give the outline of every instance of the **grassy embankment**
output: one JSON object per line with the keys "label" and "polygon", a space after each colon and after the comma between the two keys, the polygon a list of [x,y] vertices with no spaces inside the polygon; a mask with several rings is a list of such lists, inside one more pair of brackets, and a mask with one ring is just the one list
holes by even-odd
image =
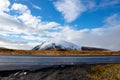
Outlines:
{"label": "grassy embankment", "polygon": [[20,50],[6,49],[0,49],[0,54],[12,54],[25,55],[120,55],[120,51],[87,51],[73,50],[39,50],[41,51],[33,50]]}

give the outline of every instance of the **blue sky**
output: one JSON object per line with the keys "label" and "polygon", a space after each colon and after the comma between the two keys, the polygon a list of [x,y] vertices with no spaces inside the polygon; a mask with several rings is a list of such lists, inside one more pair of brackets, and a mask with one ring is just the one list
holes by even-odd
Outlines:
{"label": "blue sky", "polygon": [[1,47],[15,48],[18,49],[30,49],[36,45],[37,45],[44,41],[52,39],[59,39],[66,40],[72,42],[81,46],[90,46],[101,47],[116,50],[118,50],[120,45],[120,39],[118,33],[119,35],[120,29],[120,0],[1,0],[0,3],[0,13],[0,41]]}
{"label": "blue sky", "polygon": [[[103,25],[103,20],[107,17],[113,15],[115,13],[116,13],[120,14],[120,5],[119,0],[90,0],[86,0],[87,3],[86,4],[84,0],[80,0],[86,5],[90,3],[91,2],[96,3],[95,5],[94,3],[93,9],[87,10],[80,15],[74,20],[70,22],[66,22],[66,20],[64,20],[63,15],[60,15],[62,14],[58,11],[56,9],[54,5],[55,2],[57,2],[57,0],[42,0],[44,1],[36,0],[11,0],[12,3],[17,2],[15,3],[20,3],[28,6],[28,7],[31,11],[32,15],[37,16],[41,16],[42,20],[45,21],[54,21],[61,24],[62,25],[79,25],[78,28],[78,29],[83,28],[89,28],[98,27]],[[40,8],[38,9],[37,9],[33,6],[36,6]],[[114,3],[112,4],[108,4],[112,1]],[[103,2],[107,1],[106,2],[106,3]],[[98,6],[94,6],[97,5],[98,5]],[[104,6],[103,6],[100,5],[104,5]],[[102,7],[98,7],[100,6],[101,6]],[[105,5],[103,4],[107,4]]]}

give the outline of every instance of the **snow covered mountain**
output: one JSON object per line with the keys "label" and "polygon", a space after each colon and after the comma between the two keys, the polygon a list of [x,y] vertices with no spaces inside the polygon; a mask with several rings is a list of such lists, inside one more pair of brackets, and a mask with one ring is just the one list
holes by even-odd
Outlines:
{"label": "snow covered mountain", "polygon": [[72,43],[62,40],[52,40],[43,42],[39,45],[35,46],[32,50],[46,50],[59,49],[72,50],[81,50],[81,47]]}

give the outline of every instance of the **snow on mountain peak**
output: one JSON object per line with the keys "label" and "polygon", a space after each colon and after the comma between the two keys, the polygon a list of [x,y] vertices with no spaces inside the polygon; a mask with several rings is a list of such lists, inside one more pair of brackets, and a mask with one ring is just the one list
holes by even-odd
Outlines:
{"label": "snow on mountain peak", "polygon": [[33,50],[46,50],[57,49],[61,49],[74,50],[81,50],[81,48],[79,46],[69,42],[62,40],[51,40],[43,42],[41,44],[34,47]]}

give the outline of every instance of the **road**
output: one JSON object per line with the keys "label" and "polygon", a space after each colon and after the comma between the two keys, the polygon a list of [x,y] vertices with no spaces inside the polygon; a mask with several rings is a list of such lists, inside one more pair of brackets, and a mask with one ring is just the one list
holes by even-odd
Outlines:
{"label": "road", "polygon": [[52,66],[61,65],[73,65],[86,64],[90,64],[105,63],[120,63],[120,56],[34,56],[30,55],[32,56],[28,55],[0,55],[0,71],[7,70],[32,70],[39,69]]}

